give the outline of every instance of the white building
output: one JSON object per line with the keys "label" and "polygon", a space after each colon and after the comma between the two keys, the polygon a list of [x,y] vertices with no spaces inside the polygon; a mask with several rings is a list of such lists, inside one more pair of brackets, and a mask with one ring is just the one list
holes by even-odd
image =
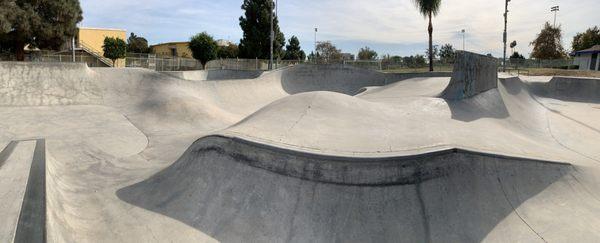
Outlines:
{"label": "white building", "polygon": [[225,47],[231,45],[235,44],[234,43],[227,40],[221,39],[217,40],[216,42],[219,47]]}
{"label": "white building", "polygon": [[595,45],[594,47],[572,53],[574,57],[574,65],[579,65],[579,70],[589,70],[600,71],[600,62],[599,58],[600,50],[600,45]]}

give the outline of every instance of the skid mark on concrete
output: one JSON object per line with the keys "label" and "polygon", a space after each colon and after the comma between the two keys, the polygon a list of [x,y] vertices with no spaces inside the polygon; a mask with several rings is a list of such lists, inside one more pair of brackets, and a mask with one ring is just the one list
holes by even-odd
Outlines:
{"label": "skid mark on concrete", "polygon": [[35,148],[26,190],[17,225],[14,242],[19,243],[23,242],[32,243],[46,242],[46,158],[45,139],[37,139]]}

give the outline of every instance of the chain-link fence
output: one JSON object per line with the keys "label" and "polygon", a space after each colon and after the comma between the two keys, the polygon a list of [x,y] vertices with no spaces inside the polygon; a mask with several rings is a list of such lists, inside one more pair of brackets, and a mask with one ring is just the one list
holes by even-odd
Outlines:
{"label": "chain-link fence", "polygon": [[[69,54],[62,54],[40,53],[28,53],[24,55],[24,62],[53,62],[51,63],[69,62],[85,63],[90,67],[108,67],[108,65],[97,58],[85,53],[76,53],[75,55]],[[0,61],[16,61],[17,59],[14,54],[8,54],[0,54]]]}
{"label": "chain-link fence", "polygon": [[[338,65],[387,72],[425,72],[429,71],[429,66],[426,59],[413,57],[404,57],[402,58],[391,58],[375,60],[329,60],[325,62],[320,61],[316,63],[311,60],[306,61],[292,60],[275,60],[273,67],[274,69],[302,63],[309,63],[319,65]],[[203,66],[199,61],[189,58],[170,58],[158,57],[153,54],[145,54],[129,53],[125,59],[125,67],[145,68],[158,71],[177,71],[202,70]],[[85,63],[91,67],[108,67],[109,65],[96,57],[84,52],[76,52],[74,61],[72,53],[35,52],[25,54],[25,61],[32,62],[74,62]],[[546,60],[524,59],[509,59],[507,62],[507,70],[550,69],[578,69],[571,59]],[[268,70],[269,60],[259,59],[218,59],[207,62],[205,69],[210,70],[220,69],[235,70]],[[451,72],[453,68],[453,63],[436,60],[434,63],[434,71],[444,71]],[[16,57],[12,54],[3,52],[0,56],[0,61],[15,61]],[[497,58],[499,70],[502,70],[502,60]]]}
{"label": "chain-link fence", "polygon": [[[206,66],[206,70],[224,69],[233,70],[268,70],[269,60],[261,59],[216,59],[208,62]],[[298,64],[304,62],[297,60],[274,60],[273,67],[275,69],[292,65]]]}

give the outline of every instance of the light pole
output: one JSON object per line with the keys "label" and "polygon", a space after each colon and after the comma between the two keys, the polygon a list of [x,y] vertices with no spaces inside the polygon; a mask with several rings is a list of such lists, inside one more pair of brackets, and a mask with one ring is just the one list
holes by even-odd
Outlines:
{"label": "light pole", "polygon": [[555,6],[551,7],[551,12],[554,12],[554,28],[556,28],[556,24],[557,12],[560,11],[559,6]]}
{"label": "light pole", "polygon": [[466,33],[465,29],[462,29],[461,31],[463,39],[463,51],[465,51],[465,31]]}
{"label": "light pole", "polygon": [[272,70],[273,66],[273,62],[274,36],[274,32],[273,28],[274,22],[274,2],[271,0],[270,9],[270,58],[268,68],[270,70]]}
{"label": "light pole", "polygon": [[508,8],[508,2],[510,2],[510,0],[505,0],[505,5],[504,22],[504,26],[503,41],[504,45],[503,56],[503,72],[506,72],[506,59],[507,41],[507,26]]}
{"label": "light pole", "polygon": [[317,36],[318,28],[315,27],[314,42],[314,51],[313,55],[314,63],[317,64]]}

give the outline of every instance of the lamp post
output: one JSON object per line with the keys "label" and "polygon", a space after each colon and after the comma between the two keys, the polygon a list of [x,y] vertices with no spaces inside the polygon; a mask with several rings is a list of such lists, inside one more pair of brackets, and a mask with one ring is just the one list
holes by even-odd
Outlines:
{"label": "lamp post", "polygon": [[556,28],[556,24],[557,12],[560,11],[559,6],[555,6],[551,7],[551,12],[554,12],[554,28]]}
{"label": "lamp post", "polygon": [[317,64],[317,36],[318,28],[315,27],[314,42],[314,51],[313,55],[314,63]]}
{"label": "lamp post", "polygon": [[508,8],[508,2],[509,4],[510,0],[505,0],[505,5],[504,22],[504,26],[503,41],[504,45],[503,56],[503,72],[506,72],[506,59],[507,41],[507,26]]}
{"label": "lamp post", "polygon": [[463,51],[465,51],[465,31],[466,33],[465,29],[462,29],[461,31],[463,39]]}
{"label": "lamp post", "polygon": [[274,32],[273,28],[274,22],[274,2],[271,0],[270,9],[270,58],[268,68],[270,70],[272,70],[273,66],[273,62],[274,36]]}

